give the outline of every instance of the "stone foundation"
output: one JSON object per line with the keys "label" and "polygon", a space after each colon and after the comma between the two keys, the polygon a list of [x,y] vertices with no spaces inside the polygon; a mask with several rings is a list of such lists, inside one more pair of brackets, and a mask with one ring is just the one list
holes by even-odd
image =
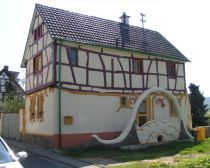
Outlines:
{"label": "stone foundation", "polygon": [[44,136],[32,134],[22,134],[21,137],[21,139],[25,142],[36,144],[45,148],[49,148],[48,149],[53,147],[52,144],[51,136]]}

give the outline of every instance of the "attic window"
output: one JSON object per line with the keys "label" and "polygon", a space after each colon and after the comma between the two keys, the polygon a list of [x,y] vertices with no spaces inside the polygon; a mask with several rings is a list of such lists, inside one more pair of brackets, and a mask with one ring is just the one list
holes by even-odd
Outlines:
{"label": "attic window", "polygon": [[167,65],[167,69],[168,77],[171,78],[176,78],[176,71],[175,70],[176,64],[172,62],[169,62]]}
{"label": "attic window", "polygon": [[41,36],[42,37],[43,32],[42,31],[42,25],[39,25],[34,31],[34,41],[38,40]]}

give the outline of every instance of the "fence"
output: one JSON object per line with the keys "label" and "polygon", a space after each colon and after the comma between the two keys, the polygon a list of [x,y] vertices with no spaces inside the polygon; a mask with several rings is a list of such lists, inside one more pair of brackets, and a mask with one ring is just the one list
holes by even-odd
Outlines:
{"label": "fence", "polygon": [[1,129],[1,133],[2,137],[6,138],[19,140],[20,138],[20,132],[19,127],[20,119],[19,114],[2,114],[1,117],[1,123],[0,123],[2,127]]}

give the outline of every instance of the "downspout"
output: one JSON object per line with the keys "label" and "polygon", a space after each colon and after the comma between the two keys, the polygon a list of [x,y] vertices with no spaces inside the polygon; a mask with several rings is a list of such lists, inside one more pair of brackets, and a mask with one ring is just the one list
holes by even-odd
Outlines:
{"label": "downspout", "polygon": [[59,47],[59,51],[58,66],[58,122],[59,126],[58,124],[59,128],[59,148],[63,147],[62,146],[62,134],[61,119],[61,62],[62,46],[63,42],[64,41],[60,40]]}

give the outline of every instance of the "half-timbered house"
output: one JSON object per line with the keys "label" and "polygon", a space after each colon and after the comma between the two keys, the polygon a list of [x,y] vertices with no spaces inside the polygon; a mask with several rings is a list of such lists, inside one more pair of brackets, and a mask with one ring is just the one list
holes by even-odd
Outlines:
{"label": "half-timbered house", "polygon": [[9,91],[6,87],[6,83],[10,81],[8,80],[11,80],[11,82],[13,85],[16,91],[16,95],[20,97],[23,97],[24,95],[24,91],[22,87],[18,84],[17,80],[19,73],[20,72],[10,71],[9,70],[9,66],[4,66],[4,67],[0,72],[0,101],[4,102],[7,97],[7,95]]}
{"label": "half-timbered house", "polygon": [[[112,139],[118,137],[123,131],[129,121],[136,100],[147,91],[154,88],[160,88],[168,92],[167,94],[157,89],[148,93],[137,109],[134,124],[140,132],[140,144],[159,143],[176,140],[180,137],[181,125],[183,125],[187,128],[191,128],[189,108],[190,108],[186,93],[185,64],[189,60],[165,38],[159,33],[155,31],[141,28],[136,26],[129,25],[129,17],[124,13],[121,18],[121,22],[112,21],[92,16],[89,16],[47,6],[36,4],[28,36],[21,67],[26,68],[26,102],[23,129],[23,135],[24,139],[40,143],[45,143],[54,147],[75,147],[82,146],[91,140],[93,134],[97,134],[97,137],[108,139]],[[174,108],[174,101],[169,94],[172,94],[176,99],[183,114],[177,113],[177,108]]]}

